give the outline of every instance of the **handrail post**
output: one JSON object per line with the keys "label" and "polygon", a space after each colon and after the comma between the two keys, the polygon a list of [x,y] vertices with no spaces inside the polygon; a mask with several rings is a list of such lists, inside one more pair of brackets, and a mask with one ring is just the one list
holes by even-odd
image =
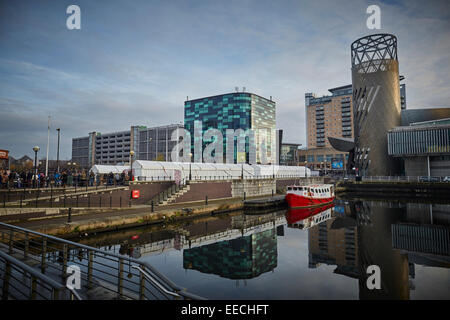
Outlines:
{"label": "handrail post", "polygon": [[24,259],[27,259],[29,247],[29,236],[27,231],[25,234],[24,252]]}
{"label": "handrail post", "polygon": [[[140,283],[139,294],[139,298],[140,300],[144,300],[145,298],[145,278],[143,273],[141,271],[140,273]],[[142,266],[142,269],[145,270],[145,268],[146,267]]]}
{"label": "handrail post", "polygon": [[3,300],[7,300],[8,298],[9,285],[11,274],[11,264],[9,261],[5,261],[5,270],[3,282],[2,298]]}
{"label": "handrail post", "polygon": [[11,254],[13,253],[13,240],[14,230],[12,229],[10,229],[9,236],[9,248],[8,253]]}
{"label": "handrail post", "polygon": [[47,240],[44,236],[43,240],[42,249],[41,267],[41,272],[44,273],[45,273],[46,263],[46,258],[47,244]]}
{"label": "handrail post", "polygon": [[36,298],[37,280],[36,277],[31,275],[31,279],[30,294],[30,298],[31,300],[35,300]]}
{"label": "handrail post", "polygon": [[90,249],[88,252],[88,288],[90,289],[92,286],[93,268],[93,253]]}
{"label": "handrail post", "polygon": [[55,288],[53,290],[53,299],[55,300],[59,300],[59,289]]}
{"label": "handrail post", "polygon": [[62,278],[65,282],[67,275],[67,268],[68,250],[68,246],[69,245],[65,244],[63,246],[63,261],[62,274]]}
{"label": "handrail post", "polygon": [[121,257],[119,260],[118,281],[118,292],[120,296],[122,295],[123,291],[123,260]]}

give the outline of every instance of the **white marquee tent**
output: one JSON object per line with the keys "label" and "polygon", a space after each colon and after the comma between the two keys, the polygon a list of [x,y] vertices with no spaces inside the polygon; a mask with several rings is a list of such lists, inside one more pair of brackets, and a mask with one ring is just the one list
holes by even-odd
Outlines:
{"label": "white marquee tent", "polygon": [[122,173],[123,171],[127,171],[127,173],[130,169],[130,166],[123,166],[105,165],[95,165],[89,170],[91,171],[95,174],[109,174],[110,172],[115,173]]}
{"label": "white marquee tent", "polygon": [[[191,172],[192,179],[199,180],[224,179],[240,179],[243,173],[245,178],[271,177],[274,175],[277,177],[305,177],[305,167],[295,166],[261,165],[237,164],[198,163],[180,162],[165,162],[137,160],[133,162],[133,173],[137,180],[142,180],[146,181],[153,180],[178,180],[188,179]],[[311,171],[307,168],[308,176],[311,176]]]}

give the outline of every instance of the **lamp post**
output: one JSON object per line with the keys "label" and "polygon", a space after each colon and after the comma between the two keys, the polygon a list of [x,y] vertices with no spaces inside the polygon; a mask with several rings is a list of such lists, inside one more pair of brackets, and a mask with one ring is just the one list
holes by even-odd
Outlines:
{"label": "lamp post", "polygon": [[327,175],[327,159],[325,159],[325,175]]}
{"label": "lamp post", "polygon": [[308,161],[306,159],[305,161],[305,177],[307,180],[307,165]]}
{"label": "lamp post", "polygon": [[36,186],[37,178],[37,170],[38,172],[37,163],[37,154],[40,149],[40,147],[39,146],[35,146],[34,148],[33,146],[33,150],[35,153],[35,170],[34,181],[33,179],[34,183],[34,187]]}
{"label": "lamp post", "polygon": [[132,181],[133,176],[132,171],[132,165],[133,157],[135,153],[132,149],[130,152],[130,166],[129,181]]}
{"label": "lamp post", "polygon": [[57,164],[56,162],[57,168],[57,173],[61,172],[60,171],[59,164],[59,157],[60,141],[60,128],[58,128],[56,129],[58,133],[57,148]]}
{"label": "lamp post", "polygon": [[191,181],[192,177],[191,167],[192,161],[192,153],[189,153],[190,160],[189,165],[189,181]]}

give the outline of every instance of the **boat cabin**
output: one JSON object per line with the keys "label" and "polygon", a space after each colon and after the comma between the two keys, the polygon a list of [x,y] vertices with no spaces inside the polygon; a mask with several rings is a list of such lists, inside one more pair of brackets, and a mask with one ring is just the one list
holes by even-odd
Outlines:
{"label": "boat cabin", "polygon": [[334,195],[334,186],[330,184],[323,184],[321,185],[295,186],[297,185],[289,186],[287,188],[287,193],[291,193],[302,196],[307,197],[322,198],[326,198],[333,197]]}

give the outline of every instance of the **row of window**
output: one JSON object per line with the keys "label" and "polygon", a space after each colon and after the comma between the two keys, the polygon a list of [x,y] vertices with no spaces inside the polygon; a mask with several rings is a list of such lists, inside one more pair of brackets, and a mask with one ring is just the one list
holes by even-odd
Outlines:
{"label": "row of window", "polygon": [[388,132],[388,151],[389,155],[401,155],[406,154],[416,155],[432,153],[445,153],[450,152],[450,128],[445,128],[441,129],[437,129],[402,131]]}

